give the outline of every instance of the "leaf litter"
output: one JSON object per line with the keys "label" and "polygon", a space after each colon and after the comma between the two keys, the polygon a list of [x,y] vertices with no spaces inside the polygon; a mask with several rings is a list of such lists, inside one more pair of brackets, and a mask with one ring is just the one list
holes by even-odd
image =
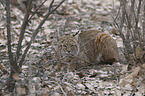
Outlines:
{"label": "leaf litter", "polygon": [[[111,65],[88,66],[88,68],[75,71],[71,72],[63,69],[60,61],[54,60],[53,56],[55,55],[55,47],[57,40],[58,34],[63,35],[68,32],[71,34],[75,34],[79,30],[85,30],[91,28],[95,28],[100,30],[104,30],[104,31],[112,36],[109,32],[112,28],[111,24],[113,21],[110,15],[110,13],[119,7],[119,0],[114,0],[114,10],[113,7],[113,0],[104,0],[106,1],[100,0],[68,0],[66,4],[66,2],[58,9],[56,13],[52,14],[45,23],[42,28],[41,31],[36,38],[35,42],[33,43],[25,62],[24,66],[22,66],[23,74],[20,74],[19,77],[17,75],[13,75],[15,79],[24,78],[19,83],[24,85],[27,87],[31,88],[30,93],[34,94],[35,93],[39,94],[39,96],[49,96],[47,95],[60,96],[65,95],[65,92],[69,96],[81,95],[90,96],[88,95],[103,96],[127,96],[131,95],[133,90],[136,89],[134,92],[135,96],[141,96],[145,95],[145,81],[142,75],[139,75],[141,71],[144,75],[145,69],[144,64],[140,67],[136,67],[130,71],[127,71],[127,63],[122,63]],[[11,13],[12,13],[12,35],[17,37],[12,38],[15,40],[13,47],[15,47],[17,43],[20,31],[21,24],[24,17],[24,13],[16,7],[12,7]],[[3,58],[3,53],[7,53],[7,49],[2,46],[6,46],[6,27],[5,21],[2,21],[0,25],[0,54]],[[32,26],[28,26],[26,34],[24,38],[23,49],[24,50],[27,43],[30,40],[31,34],[38,25],[42,19],[42,17],[36,16],[32,21]],[[119,37],[115,36],[114,37],[117,41],[118,47],[121,48],[123,47],[122,41]],[[17,94],[25,94],[25,88],[19,87],[17,89],[20,93]],[[1,76],[0,82],[5,80],[8,74]],[[5,60],[0,62],[1,64],[2,62],[4,66],[9,69]],[[0,11],[4,11],[1,18],[5,18],[5,10],[0,10]],[[48,6],[51,2],[47,1],[46,6]],[[31,80],[26,83],[24,79]],[[0,87],[1,90],[4,90],[5,87]],[[28,71],[30,67],[32,72]],[[1,86],[5,86],[5,84],[0,84]],[[30,74],[31,78],[27,78]],[[0,9],[3,9],[1,5]],[[0,73],[4,73],[1,70]],[[142,81],[140,85],[140,81]],[[4,93],[5,95],[8,93]]]}

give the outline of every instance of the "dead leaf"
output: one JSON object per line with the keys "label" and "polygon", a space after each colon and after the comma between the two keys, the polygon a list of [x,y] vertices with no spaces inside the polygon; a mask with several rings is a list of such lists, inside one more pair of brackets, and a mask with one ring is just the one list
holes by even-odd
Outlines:
{"label": "dead leaf", "polygon": [[118,35],[118,30],[116,28],[112,28],[111,33],[115,35]]}
{"label": "dead leaf", "polygon": [[130,85],[135,86],[138,84],[135,82],[134,82]]}
{"label": "dead leaf", "polygon": [[141,60],[141,62],[145,61],[143,60],[143,56],[145,53],[141,47],[139,46],[138,46],[135,51],[136,56],[136,60],[137,59]]}
{"label": "dead leaf", "polygon": [[142,66],[145,70],[145,62]]}
{"label": "dead leaf", "polygon": [[127,72],[128,65],[123,65],[122,67],[122,71],[119,73],[123,73],[122,74]]}
{"label": "dead leaf", "polygon": [[3,68],[3,66],[0,62],[0,70],[4,69]]}
{"label": "dead leaf", "polygon": [[20,79],[19,78],[19,77],[18,73],[14,73],[16,74],[13,74],[13,78],[16,80]]}
{"label": "dead leaf", "polygon": [[125,87],[126,88],[132,90],[132,86],[130,84],[126,84]]}
{"label": "dead leaf", "polygon": [[91,13],[91,19],[92,21],[103,22],[107,22],[112,23],[113,21],[111,17],[109,15],[107,16],[93,15],[95,14],[92,15]]}
{"label": "dead leaf", "polygon": [[18,87],[17,89],[16,87],[17,93],[18,96],[23,96],[21,95],[26,94],[26,92],[25,88]]}
{"label": "dead leaf", "polygon": [[141,68],[139,66],[132,70],[133,72],[126,77],[124,78],[129,79],[131,79],[137,76]]}
{"label": "dead leaf", "polygon": [[143,68],[142,68],[139,73],[138,75],[140,76],[145,74],[145,69]]}
{"label": "dead leaf", "polygon": [[97,76],[99,73],[95,73],[91,75],[90,78]]}
{"label": "dead leaf", "polygon": [[79,75],[80,78],[83,78],[85,75],[81,72],[76,74]]}
{"label": "dead leaf", "polygon": [[125,78],[121,79],[119,83],[121,86],[125,86],[126,84],[130,84],[134,81],[132,79],[128,79]]}
{"label": "dead leaf", "polygon": [[5,37],[0,35],[0,39],[3,40],[4,38]]}
{"label": "dead leaf", "polygon": [[83,84],[79,83],[77,85],[78,90],[79,89],[85,89],[85,86]]}

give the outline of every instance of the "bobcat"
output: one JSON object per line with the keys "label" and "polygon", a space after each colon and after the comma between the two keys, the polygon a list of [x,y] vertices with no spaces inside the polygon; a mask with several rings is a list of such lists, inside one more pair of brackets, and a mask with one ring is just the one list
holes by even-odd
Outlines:
{"label": "bobcat", "polygon": [[64,60],[62,61],[69,62],[71,58],[72,58],[76,55],[78,54],[78,44],[76,38],[70,35],[68,35],[60,37],[59,41],[56,48],[57,54],[57,59]]}
{"label": "bobcat", "polygon": [[101,62],[113,64],[111,63],[118,61],[118,50],[116,42],[112,37],[105,33],[101,31],[94,29],[89,29],[89,30],[81,32],[78,37],[78,41],[80,48],[80,56],[84,57],[86,62],[88,62],[92,64],[97,63],[97,64]]}

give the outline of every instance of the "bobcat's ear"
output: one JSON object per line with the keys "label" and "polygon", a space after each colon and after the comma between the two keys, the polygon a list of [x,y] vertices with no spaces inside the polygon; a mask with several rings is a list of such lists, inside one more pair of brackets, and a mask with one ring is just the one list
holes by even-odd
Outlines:
{"label": "bobcat's ear", "polygon": [[79,34],[80,30],[78,31],[74,34],[72,36],[74,37]]}

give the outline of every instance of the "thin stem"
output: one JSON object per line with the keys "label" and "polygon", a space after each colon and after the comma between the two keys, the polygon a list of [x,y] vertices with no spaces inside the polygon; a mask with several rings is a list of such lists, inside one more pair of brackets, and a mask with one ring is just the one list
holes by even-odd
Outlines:
{"label": "thin stem", "polygon": [[55,11],[56,11],[56,9],[66,0],[62,0],[52,11],[48,12],[40,23],[37,28],[33,33],[31,37],[31,39],[28,45],[25,50],[23,56],[22,54],[22,59],[20,61],[19,66],[21,67],[23,63],[25,58],[28,51],[31,46],[31,45],[39,31],[39,30],[42,26],[46,20],[49,16],[51,14]]}
{"label": "thin stem", "polygon": [[31,8],[32,0],[28,0],[27,10],[25,16],[23,20],[23,23],[21,27],[20,37],[19,38],[18,45],[16,53],[16,59],[18,60],[20,55],[21,47],[22,42],[24,37],[25,30],[28,23],[28,19]]}
{"label": "thin stem", "polygon": [[42,3],[35,11],[31,16],[28,21],[29,22],[32,18],[42,6],[47,0],[43,1]]}
{"label": "thin stem", "polygon": [[49,7],[49,13],[51,10],[52,6],[54,2],[54,0],[52,0],[52,1]]}
{"label": "thin stem", "polygon": [[143,26],[143,44],[142,48],[145,50],[145,0],[144,0],[143,4],[144,2],[144,13]]}

